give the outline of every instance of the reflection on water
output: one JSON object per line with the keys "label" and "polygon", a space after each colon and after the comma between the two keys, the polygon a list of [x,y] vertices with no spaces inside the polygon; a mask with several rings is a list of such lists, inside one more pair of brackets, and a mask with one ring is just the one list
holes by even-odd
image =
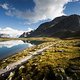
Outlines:
{"label": "reflection on water", "polygon": [[33,45],[32,44],[25,42],[21,40],[10,40],[12,41],[8,41],[0,42],[0,48],[5,47],[10,48],[14,46],[16,46],[20,44],[27,44],[29,46]]}
{"label": "reflection on water", "polygon": [[13,40],[9,41],[0,41],[0,59],[4,58],[18,52],[25,49],[26,48],[33,46],[33,44],[26,42],[25,42],[21,40]]}
{"label": "reflection on water", "polygon": [[31,41],[23,40],[24,43],[29,43],[37,45],[42,43],[46,41],[41,41],[33,40]]}

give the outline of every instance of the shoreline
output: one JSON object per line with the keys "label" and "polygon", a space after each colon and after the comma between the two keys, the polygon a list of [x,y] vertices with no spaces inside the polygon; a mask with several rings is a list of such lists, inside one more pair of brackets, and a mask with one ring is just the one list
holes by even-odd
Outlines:
{"label": "shoreline", "polygon": [[5,69],[1,69],[0,71],[0,75],[5,74],[8,72],[9,72],[15,69],[16,67],[17,69],[17,66],[21,65],[26,62],[30,59],[31,59],[35,56],[39,55],[40,54],[51,46],[53,45],[49,45],[49,46],[43,48],[36,51],[28,56],[25,57],[25,58],[15,62],[8,65],[7,65]]}
{"label": "shoreline", "polygon": [[[16,54],[9,56],[8,57],[1,60],[0,61],[0,69],[4,68],[9,64],[17,61],[27,56],[33,52],[35,52],[35,51],[40,49],[52,43],[53,42],[44,42],[38,45],[33,46],[28,48],[16,53]],[[44,46],[42,46],[43,44]],[[47,45],[45,45],[45,44],[46,44]]]}

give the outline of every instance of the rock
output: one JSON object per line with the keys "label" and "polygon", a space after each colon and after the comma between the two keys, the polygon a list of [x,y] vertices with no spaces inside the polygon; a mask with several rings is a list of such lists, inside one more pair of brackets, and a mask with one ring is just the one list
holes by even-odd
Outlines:
{"label": "rock", "polygon": [[55,77],[56,75],[56,80],[63,80],[63,76],[60,74],[56,74]]}
{"label": "rock", "polygon": [[73,79],[67,76],[67,78],[66,76],[67,80],[71,80]]}
{"label": "rock", "polygon": [[8,80],[12,80],[13,76],[14,76],[14,72],[11,72],[8,78]]}
{"label": "rock", "polygon": [[71,65],[73,66],[70,65],[66,70],[65,68],[65,72],[70,78],[71,76],[72,80],[80,80],[80,67],[76,65]]}
{"label": "rock", "polygon": [[71,69],[76,70],[80,70],[80,66],[73,65],[75,66],[71,66]]}
{"label": "rock", "polygon": [[22,69],[26,67],[22,66],[18,69]]}
{"label": "rock", "polygon": [[64,73],[65,73],[65,70],[62,68],[60,68],[61,72]]}
{"label": "rock", "polygon": [[6,68],[6,70],[10,70],[11,69],[8,65]]}

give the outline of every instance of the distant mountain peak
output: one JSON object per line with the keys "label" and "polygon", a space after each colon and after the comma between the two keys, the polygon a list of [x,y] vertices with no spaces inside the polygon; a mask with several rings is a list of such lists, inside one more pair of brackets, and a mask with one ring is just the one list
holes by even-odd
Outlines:
{"label": "distant mountain peak", "polygon": [[71,14],[73,15],[69,15],[72,16],[80,16],[76,14]]}
{"label": "distant mountain peak", "polygon": [[30,35],[33,31],[33,30],[28,32],[24,32],[22,35],[18,36],[21,38],[25,38],[29,36],[27,35]]}
{"label": "distant mountain peak", "polygon": [[9,38],[11,36],[8,34],[0,34],[0,38]]}

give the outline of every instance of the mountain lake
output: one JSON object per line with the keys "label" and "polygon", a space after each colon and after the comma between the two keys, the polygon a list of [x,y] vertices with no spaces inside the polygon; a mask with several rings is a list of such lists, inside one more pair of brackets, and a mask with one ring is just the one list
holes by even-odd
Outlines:
{"label": "mountain lake", "polygon": [[31,44],[29,41],[15,40],[12,40],[8,41],[0,41],[0,60],[7,57],[17,53],[18,52],[19,52],[34,45],[35,44]]}

